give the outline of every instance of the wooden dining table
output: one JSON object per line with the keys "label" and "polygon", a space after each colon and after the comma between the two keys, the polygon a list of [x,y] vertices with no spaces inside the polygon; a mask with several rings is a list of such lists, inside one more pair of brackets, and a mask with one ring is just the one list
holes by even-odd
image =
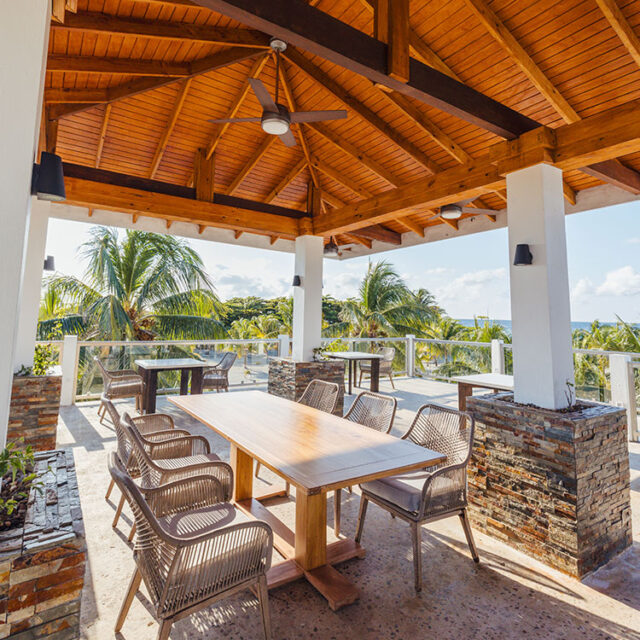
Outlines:
{"label": "wooden dining table", "polygon": [[[436,465],[445,460],[443,455],[400,439],[348,421],[343,418],[263,392],[254,390],[233,393],[170,397],[171,402],[230,442],[230,459],[234,472],[234,502],[246,513],[271,525],[274,533],[274,546],[284,560],[273,565],[267,576],[269,587],[274,588],[304,577],[325,597],[334,611],[359,599],[359,588],[333,566],[356,557],[364,557],[365,549],[348,537],[327,545],[327,492],[386,476]],[[286,489],[262,495],[254,494],[253,479],[254,459],[295,487],[295,532],[266,508],[270,500],[287,496]]]}

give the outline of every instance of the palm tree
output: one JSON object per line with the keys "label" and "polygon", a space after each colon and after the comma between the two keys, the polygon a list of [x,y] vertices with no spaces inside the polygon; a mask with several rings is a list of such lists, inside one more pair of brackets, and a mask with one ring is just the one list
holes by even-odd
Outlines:
{"label": "palm tree", "polygon": [[38,339],[47,339],[54,333],[60,332],[64,335],[69,334],[84,334],[86,328],[83,317],[76,305],[70,305],[64,304],[61,294],[49,285],[44,292],[40,304],[38,320]]}
{"label": "palm tree", "polygon": [[358,337],[391,337],[411,333],[421,326],[425,318],[436,317],[439,311],[431,295],[425,290],[420,290],[416,293],[412,292],[390,264],[384,260],[376,263],[369,263],[367,272],[359,288],[358,298],[346,300],[340,313],[341,323],[330,328],[332,333],[342,330],[348,330],[350,335]]}
{"label": "palm tree", "polygon": [[199,255],[184,241],[174,237],[139,231],[127,231],[121,240],[116,230],[95,226],[91,231],[91,239],[82,246],[82,256],[89,263],[83,280],[70,276],[56,276],[49,281],[50,290],[66,304],[74,304],[83,314],[90,338],[121,340],[125,339],[148,340],[157,337],[184,339],[207,339],[224,337],[226,333],[218,317],[221,306]]}

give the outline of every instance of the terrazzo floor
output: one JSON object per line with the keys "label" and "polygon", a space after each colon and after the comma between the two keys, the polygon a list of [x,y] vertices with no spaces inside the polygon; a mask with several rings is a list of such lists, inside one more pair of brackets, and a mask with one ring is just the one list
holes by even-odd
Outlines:
{"label": "terrazzo floor", "polygon": [[[274,640],[419,639],[601,639],[640,640],[640,445],[631,445],[632,495],[634,511],[634,546],[582,582],[569,578],[483,534],[474,532],[482,562],[473,564],[458,520],[454,518],[423,527],[422,557],[424,569],[424,589],[418,597],[414,591],[409,527],[374,506],[369,507],[363,541],[368,556],[339,565],[339,570],[359,586],[362,595],[359,602],[334,613],[312,587],[303,580],[270,592],[270,600]],[[96,402],[61,409],[58,444],[74,448],[87,537],[89,557],[82,607],[82,637],[88,639],[154,640],[158,627],[144,592],[134,601],[122,632],[114,635],[113,626],[135,564],[126,539],[132,519],[126,508],[118,530],[111,529],[115,503],[103,500],[108,481],[106,454],[115,447],[115,435],[110,424],[99,425]],[[171,640],[198,638],[262,639],[262,632],[257,600],[248,592],[230,598],[174,625]],[[447,404],[455,403],[455,386],[414,380],[400,380],[396,383],[399,406],[394,433],[402,433],[409,425],[413,412],[430,397]],[[173,414],[178,425],[208,438],[213,451],[228,460],[228,443],[160,398],[157,410]],[[352,495],[343,491],[343,534],[354,535],[359,499],[357,488]],[[294,502],[284,500],[269,507],[293,528]],[[267,470],[262,470],[260,483],[266,488],[279,481]],[[133,403],[118,403],[118,409],[133,411]],[[393,392],[387,382],[380,391]]]}

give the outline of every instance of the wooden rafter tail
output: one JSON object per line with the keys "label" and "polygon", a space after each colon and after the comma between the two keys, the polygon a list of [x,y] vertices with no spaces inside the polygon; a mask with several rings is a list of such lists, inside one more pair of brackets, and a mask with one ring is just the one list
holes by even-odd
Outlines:
{"label": "wooden rafter tail", "polygon": [[166,220],[166,228],[168,231],[171,227],[173,223],[173,221],[171,220]]}
{"label": "wooden rafter tail", "polygon": [[273,236],[269,236],[269,241],[270,245],[274,245],[275,243],[279,238],[279,236],[275,235],[271,235]]}
{"label": "wooden rafter tail", "polygon": [[208,227],[207,228],[207,225],[200,224],[202,225],[198,225],[198,234],[201,235],[203,234]]}
{"label": "wooden rafter tail", "polygon": [[404,217],[398,218],[398,222],[405,227],[418,235],[423,238],[425,237],[425,230],[423,226],[414,221],[410,217],[406,216]]}
{"label": "wooden rafter tail", "polygon": [[237,240],[242,236],[244,232],[242,231],[234,231],[234,239]]}
{"label": "wooden rafter tail", "polygon": [[53,24],[64,24],[66,16],[65,14],[66,10],[66,0],[52,0],[51,5],[51,15]]}

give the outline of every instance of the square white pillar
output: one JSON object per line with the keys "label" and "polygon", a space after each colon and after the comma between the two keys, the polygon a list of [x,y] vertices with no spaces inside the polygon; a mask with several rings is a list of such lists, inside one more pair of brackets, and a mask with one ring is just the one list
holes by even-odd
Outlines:
{"label": "square white pillar", "polygon": [[313,349],[321,346],[323,255],[324,244],[322,237],[306,235],[296,238],[295,245],[295,274],[301,278],[301,285],[294,287],[294,293],[292,359],[297,362],[312,361]]}
{"label": "square white pillar", "polygon": [[0,206],[0,220],[2,231],[0,238],[0,290],[2,294],[2,307],[0,311],[0,352],[3,356],[0,372],[0,447],[5,443],[12,382],[23,272],[23,264],[31,198],[30,193],[32,169],[36,154],[42,102],[51,9],[50,0],[25,0],[17,2],[3,2],[0,44]]}
{"label": "square white pillar", "polygon": [[[563,191],[561,170],[551,165],[539,164],[507,175],[508,222],[514,374],[514,397],[517,402],[528,403],[550,409],[559,409],[567,406],[574,379],[571,334],[570,308]],[[517,244],[528,244],[533,257],[532,265],[513,266],[515,251]]]}

